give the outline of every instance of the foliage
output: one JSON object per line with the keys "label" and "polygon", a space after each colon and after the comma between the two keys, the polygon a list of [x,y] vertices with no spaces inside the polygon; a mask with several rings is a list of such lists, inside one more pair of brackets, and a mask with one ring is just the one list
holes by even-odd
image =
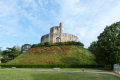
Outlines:
{"label": "foliage", "polygon": [[21,55],[20,55],[16,58],[15,59],[8,62],[8,64],[96,64],[95,60],[94,62],[95,57],[92,53],[91,55],[91,52],[86,49],[74,46],[71,46],[65,45],[63,46],[52,46],[48,47],[42,46],[43,47],[30,48],[25,54]]}
{"label": "foliage", "polygon": [[23,45],[22,45],[21,49],[21,53],[25,52],[32,46],[29,44],[25,44]]}
{"label": "foliage", "polygon": [[66,41],[68,42],[59,42],[51,43],[47,42],[35,44],[32,45],[31,48],[41,47],[44,46],[48,47],[53,46],[58,46],[69,45],[73,45],[80,46],[84,47],[84,44],[80,42],[70,41]]}
{"label": "foliage", "polygon": [[97,46],[97,41],[93,41],[88,48],[89,51],[93,53],[92,54],[96,55],[98,53],[96,52]]}
{"label": "foliage", "polygon": [[3,57],[2,61],[1,59],[2,63],[4,63],[14,59],[15,58],[19,55],[20,51],[16,49],[15,45],[13,48],[7,48],[9,47],[5,48],[9,50],[3,50],[2,54],[1,54]]}
{"label": "foliage", "polygon": [[[37,44],[33,44],[31,47],[31,48],[35,48],[39,46]],[[40,46],[40,45],[39,45]]]}
{"label": "foliage", "polygon": [[20,53],[21,51],[21,47],[19,45],[15,45],[16,51],[17,49]]}
{"label": "foliage", "polygon": [[[45,44],[43,43],[39,43],[34,45],[36,45],[36,47],[41,47]],[[34,47],[30,46],[32,47],[30,48],[36,48]]]}
{"label": "foliage", "polygon": [[[52,68],[56,67],[65,68],[84,68],[82,67],[87,68],[96,68],[96,66],[94,65],[89,65],[83,64],[85,65],[81,64],[35,64],[37,65],[33,64],[32,65],[30,64],[21,64],[23,65],[16,64],[18,65],[14,64],[0,64],[3,68],[4,67],[11,68],[11,67],[16,66],[18,68]],[[97,65],[97,67],[105,68],[104,67],[104,65]]]}
{"label": "foliage", "polygon": [[50,45],[50,43],[48,42],[44,42],[44,46],[49,47]]}
{"label": "foliage", "polygon": [[107,64],[105,65],[110,64],[111,66],[111,69],[114,69],[112,68],[113,66],[112,65],[115,63],[119,63],[120,61],[120,22],[116,22],[118,23],[115,23],[109,26],[106,26],[106,27],[102,33],[98,36],[97,47],[96,51],[97,49],[97,55],[96,53],[97,60],[96,61],[100,64]]}

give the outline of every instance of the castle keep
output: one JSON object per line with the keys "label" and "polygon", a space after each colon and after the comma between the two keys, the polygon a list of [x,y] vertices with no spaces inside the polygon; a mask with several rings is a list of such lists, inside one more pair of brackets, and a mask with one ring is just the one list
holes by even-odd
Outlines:
{"label": "castle keep", "polygon": [[45,35],[41,37],[41,43],[48,42],[52,43],[59,42],[71,41],[75,41],[78,42],[78,37],[71,34],[65,33],[64,32],[64,23],[60,23],[60,25],[59,26],[55,26],[51,28],[50,29],[50,33]]}

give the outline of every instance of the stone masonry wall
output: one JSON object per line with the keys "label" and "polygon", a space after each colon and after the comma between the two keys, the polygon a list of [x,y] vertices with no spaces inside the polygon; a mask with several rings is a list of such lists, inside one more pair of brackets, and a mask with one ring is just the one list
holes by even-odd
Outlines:
{"label": "stone masonry wall", "polygon": [[75,41],[78,42],[78,37],[71,34],[65,33],[64,32],[64,24],[62,23],[60,23],[60,26],[55,26],[51,28],[50,29],[50,34],[47,34],[41,37],[41,43],[48,42],[52,43],[59,42],[71,41]]}
{"label": "stone masonry wall", "polygon": [[56,42],[56,38],[57,38],[61,39],[58,41],[62,42],[69,41],[74,41],[78,42],[78,37],[71,34],[66,33],[58,34],[60,33],[55,33],[53,34],[47,34],[43,36],[42,36],[41,41],[42,42],[40,43],[49,42],[55,43]]}

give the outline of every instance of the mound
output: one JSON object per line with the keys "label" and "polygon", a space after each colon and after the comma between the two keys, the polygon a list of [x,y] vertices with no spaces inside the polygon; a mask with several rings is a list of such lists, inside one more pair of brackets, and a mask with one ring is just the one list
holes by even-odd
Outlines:
{"label": "mound", "polygon": [[31,48],[25,53],[20,55],[13,60],[9,61],[8,64],[95,64],[96,62],[94,61],[95,57],[90,51],[84,48],[82,48],[79,46],[70,46],[67,45],[63,46],[59,46],[43,47]]}

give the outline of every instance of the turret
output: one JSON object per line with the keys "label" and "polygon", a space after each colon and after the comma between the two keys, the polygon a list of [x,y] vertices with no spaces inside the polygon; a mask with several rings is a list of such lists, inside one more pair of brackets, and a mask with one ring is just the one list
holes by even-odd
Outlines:
{"label": "turret", "polygon": [[60,25],[60,33],[64,33],[64,23],[61,22]]}

